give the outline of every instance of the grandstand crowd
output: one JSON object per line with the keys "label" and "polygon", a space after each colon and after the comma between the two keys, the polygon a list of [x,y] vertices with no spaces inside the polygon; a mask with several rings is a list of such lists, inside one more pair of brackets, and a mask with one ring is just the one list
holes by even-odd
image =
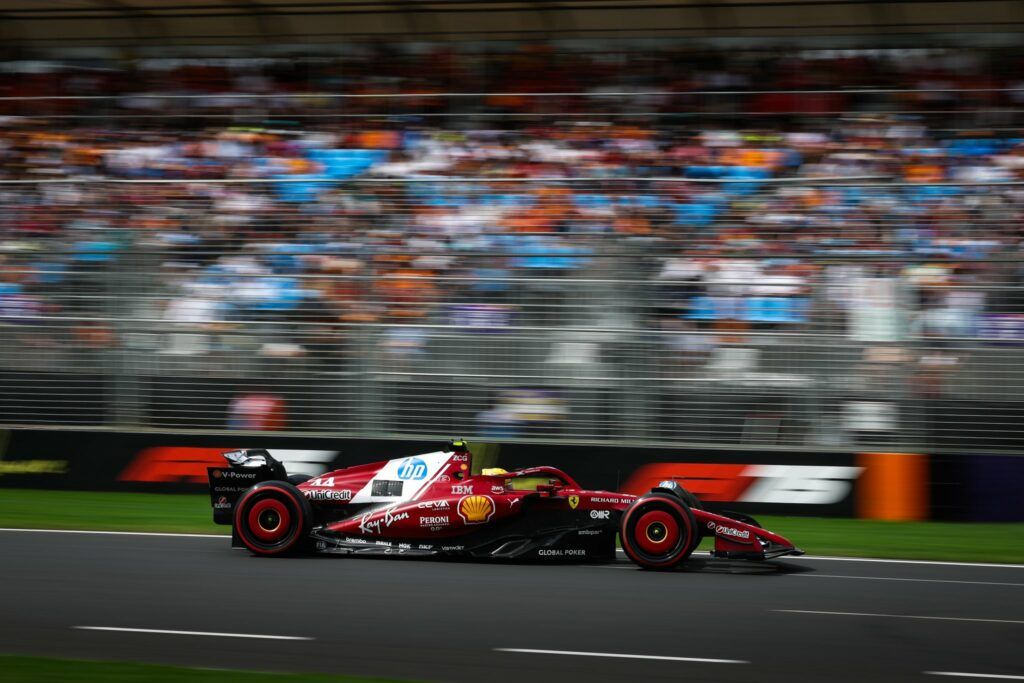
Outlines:
{"label": "grandstand crowd", "polygon": [[[497,55],[436,50],[409,54],[380,49],[342,58],[243,60],[142,60],[129,64],[7,63],[0,74],[0,306],[0,320],[21,325],[50,312],[97,318],[108,273],[129,262],[156,273],[125,314],[210,330],[240,320],[324,322],[325,327],[293,335],[284,352],[332,348],[333,325],[374,322],[548,325],[607,322],[605,305],[580,305],[570,279],[640,281],[642,287],[609,289],[608,298],[629,291],[639,300],[619,323],[700,330],[730,322],[748,328],[845,330],[859,282],[883,277],[909,285],[914,330],[939,337],[1024,336],[1021,271],[1007,258],[1020,256],[1024,215],[1023,60],[1020,55],[957,50],[777,54],[651,50],[601,55],[526,45]],[[86,324],[82,339],[96,345],[117,344],[115,335]]]}

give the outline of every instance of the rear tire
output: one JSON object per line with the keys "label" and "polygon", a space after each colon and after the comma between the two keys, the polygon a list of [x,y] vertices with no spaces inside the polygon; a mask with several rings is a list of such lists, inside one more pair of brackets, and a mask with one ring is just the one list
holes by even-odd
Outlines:
{"label": "rear tire", "polygon": [[312,518],[312,510],[310,504],[297,488],[288,482],[271,480],[257,484],[244,493],[235,506],[234,527],[240,540],[253,554],[270,556],[294,553],[305,545]]}
{"label": "rear tire", "polygon": [[623,514],[620,524],[620,537],[623,549],[629,558],[642,568],[652,570],[667,570],[675,568],[690,556],[700,539],[694,515],[686,502],[673,495],[658,493],[652,493],[640,498]]}

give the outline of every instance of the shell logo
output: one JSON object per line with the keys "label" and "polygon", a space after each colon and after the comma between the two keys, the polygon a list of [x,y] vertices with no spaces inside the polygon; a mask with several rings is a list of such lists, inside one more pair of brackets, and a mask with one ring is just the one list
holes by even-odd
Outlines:
{"label": "shell logo", "polygon": [[457,512],[466,524],[480,524],[488,521],[494,513],[495,507],[493,501],[489,496],[477,495],[471,495],[462,497],[458,505]]}

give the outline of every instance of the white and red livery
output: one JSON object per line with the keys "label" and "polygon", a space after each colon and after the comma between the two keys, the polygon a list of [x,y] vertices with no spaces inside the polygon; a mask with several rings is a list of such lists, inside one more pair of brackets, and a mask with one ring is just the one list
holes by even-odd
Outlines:
{"label": "white and red livery", "polygon": [[714,514],[703,509],[699,500],[675,481],[664,481],[643,496],[583,489],[572,477],[557,468],[543,466],[507,471],[498,468],[474,470],[472,453],[464,442],[454,441],[439,451],[336,470],[317,477],[290,474],[263,448],[224,453],[231,467],[208,469],[216,522],[233,526],[233,541],[259,555],[277,555],[306,551],[323,553],[452,556],[485,559],[614,561],[617,533],[627,557],[647,569],[672,569],[686,560],[704,537],[715,537],[713,556],[730,559],[762,560],[803,553],[785,538],[761,528],[752,518],[737,514]]}

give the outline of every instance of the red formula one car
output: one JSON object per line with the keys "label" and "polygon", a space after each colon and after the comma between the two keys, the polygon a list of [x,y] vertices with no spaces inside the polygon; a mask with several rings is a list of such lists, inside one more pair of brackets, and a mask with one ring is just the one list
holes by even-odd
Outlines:
{"label": "red formula one car", "polygon": [[233,526],[233,543],[259,555],[278,555],[303,551],[339,554],[373,554],[468,557],[484,559],[614,561],[618,533],[626,556],[646,569],[670,569],[686,561],[704,536],[715,536],[714,558],[761,560],[803,553],[785,538],[761,528],[753,518],[738,514],[720,515],[704,511],[696,497],[674,481],[665,481],[643,496],[586,490],[558,468],[541,466],[510,471],[494,468],[474,472],[473,457],[465,443],[456,441],[436,452],[341,469],[316,477],[289,475],[267,450],[253,449],[224,453],[230,467],[208,469],[215,522]]}

